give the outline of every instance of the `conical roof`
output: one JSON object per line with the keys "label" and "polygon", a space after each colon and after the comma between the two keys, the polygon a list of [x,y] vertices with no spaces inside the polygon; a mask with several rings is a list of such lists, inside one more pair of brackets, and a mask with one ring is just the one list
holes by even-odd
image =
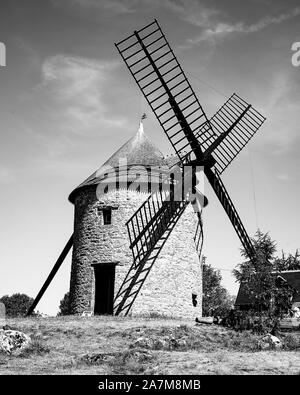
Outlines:
{"label": "conical roof", "polygon": [[140,122],[138,132],[124,144],[96,171],[75,189],[70,193],[69,199],[72,203],[74,201],[74,197],[77,190],[90,185],[97,185],[103,178],[106,169],[117,168],[126,164],[127,166],[140,165],[147,167],[161,167],[168,168],[167,160],[164,157],[161,151],[153,144],[144,131],[143,124],[144,123]]}
{"label": "conical roof", "polygon": [[160,150],[156,147],[144,132],[143,124],[141,121],[138,131],[135,136],[130,139],[113,154],[103,165],[104,166],[118,167],[120,164],[120,159],[123,160],[126,158],[128,165],[158,166],[167,165],[163,155]]}

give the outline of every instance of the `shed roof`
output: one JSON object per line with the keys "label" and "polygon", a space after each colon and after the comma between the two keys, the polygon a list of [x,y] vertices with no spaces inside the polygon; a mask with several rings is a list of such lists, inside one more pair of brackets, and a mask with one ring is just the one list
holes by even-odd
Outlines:
{"label": "shed roof", "polygon": [[[293,302],[300,302],[300,270],[294,270],[290,271],[284,271],[276,274],[279,276],[285,279],[289,285],[297,291],[293,299]],[[250,305],[251,303],[250,299],[245,289],[245,288],[244,284],[241,284],[238,293],[235,304],[237,306],[243,306]]]}

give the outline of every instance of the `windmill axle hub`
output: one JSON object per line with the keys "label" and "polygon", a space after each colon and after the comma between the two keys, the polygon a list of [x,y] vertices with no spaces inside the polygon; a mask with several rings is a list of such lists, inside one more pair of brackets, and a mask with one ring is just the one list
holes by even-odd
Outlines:
{"label": "windmill axle hub", "polygon": [[196,159],[190,162],[185,166],[200,166],[206,168],[211,168],[215,165],[216,161],[212,156],[212,155],[207,156],[209,157],[205,157],[202,159]]}

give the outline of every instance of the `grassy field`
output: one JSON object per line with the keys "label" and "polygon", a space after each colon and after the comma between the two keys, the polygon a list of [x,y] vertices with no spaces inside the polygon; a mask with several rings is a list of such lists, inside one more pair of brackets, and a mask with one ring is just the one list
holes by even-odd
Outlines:
{"label": "grassy field", "polygon": [[[261,351],[257,345],[261,337],[246,331],[237,332],[215,325],[197,325],[190,321],[156,318],[86,317],[58,317],[56,318],[32,318],[7,320],[7,324],[15,329],[23,331],[32,337],[32,345],[19,355],[6,355],[0,352],[0,374],[141,374],[210,374],[214,375],[241,374],[300,374],[300,353],[299,344],[289,335],[289,349]],[[147,339],[149,344],[141,344]],[[136,343],[139,338],[143,339]]]}

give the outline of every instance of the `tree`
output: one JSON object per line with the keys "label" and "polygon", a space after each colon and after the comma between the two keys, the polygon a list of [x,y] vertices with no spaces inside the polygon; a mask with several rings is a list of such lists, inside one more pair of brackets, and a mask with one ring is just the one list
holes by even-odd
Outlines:
{"label": "tree", "polygon": [[276,270],[280,271],[299,270],[300,270],[300,254],[298,250],[298,248],[293,256],[290,252],[287,256],[282,250],[282,254],[281,258],[276,258],[274,264]]}
{"label": "tree", "polygon": [[271,238],[268,233],[264,234],[259,229],[252,240],[253,245],[256,255],[255,261],[249,259],[247,253],[244,249],[241,249],[242,256],[247,259],[247,260],[238,265],[238,269],[234,269],[233,273],[240,284],[243,283],[243,286],[252,304],[254,309],[260,312],[268,309],[270,305],[275,288],[275,278],[272,274],[273,268],[273,261],[275,257],[276,249],[276,243]]}
{"label": "tree", "polygon": [[70,311],[69,296],[69,292],[67,292],[64,296],[62,300],[60,302],[59,309],[60,309],[58,314],[59,316],[66,315],[70,315]]}
{"label": "tree", "polygon": [[10,296],[6,295],[1,298],[0,301],[5,304],[6,312],[6,316],[9,317],[16,317],[25,316],[34,299],[24,294],[17,293]]}
{"label": "tree", "polygon": [[291,289],[285,285],[279,285],[277,279],[277,273],[280,273],[282,267],[287,267],[286,260],[280,260],[275,258],[276,248],[276,242],[272,240],[268,233],[264,233],[259,230],[255,234],[254,238],[251,238],[256,255],[256,260],[249,260],[247,253],[243,248],[241,251],[242,256],[247,260],[238,265],[238,269],[234,269],[233,273],[237,280],[241,284],[248,295],[254,312],[259,313],[266,313],[280,318],[291,306]]}
{"label": "tree", "polygon": [[213,315],[218,316],[222,316],[226,315],[233,305],[232,298],[224,287],[220,285],[222,278],[219,270],[215,269],[209,264],[203,264],[203,293],[202,306],[203,316],[208,316]]}

